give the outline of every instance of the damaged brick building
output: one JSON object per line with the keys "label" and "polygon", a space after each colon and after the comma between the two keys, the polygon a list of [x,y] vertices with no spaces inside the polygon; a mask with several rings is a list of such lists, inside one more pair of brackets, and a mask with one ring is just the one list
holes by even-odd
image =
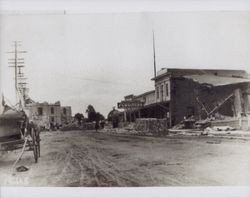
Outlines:
{"label": "damaged brick building", "polygon": [[182,121],[185,117],[187,118],[193,116],[195,120],[202,120],[213,116],[217,125],[233,125],[237,128],[246,128],[249,126],[244,126],[240,121],[246,120],[250,111],[249,107],[250,97],[249,99],[250,94],[249,90],[250,86],[250,81],[249,76],[245,71],[235,70],[193,70],[169,69],[161,76],[156,77],[156,80],[162,77],[168,78],[170,82],[171,91],[169,104],[170,108],[170,114],[171,124],[174,125]]}
{"label": "damaged brick building", "polygon": [[38,125],[47,129],[49,129],[51,124],[56,125],[61,125],[69,123],[72,119],[72,115],[71,108],[70,106],[61,106],[61,104],[58,100],[58,102],[52,103],[45,102],[41,103],[36,102],[25,105],[28,110],[28,114],[31,119],[35,121]]}
{"label": "damaged brick building", "polygon": [[[250,128],[250,122],[249,118],[250,114],[250,79],[249,74],[244,71],[238,70],[216,70],[184,69],[168,69],[164,68],[159,71],[156,77],[151,80],[155,80],[155,91],[150,93],[151,102],[148,105],[147,103],[141,108],[133,111],[135,116],[158,118],[168,118],[169,126],[173,126],[178,124],[185,119],[191,118],[197,121],[209,118],[213,126],[226,125],[247,130]],[[138,100],[146,101],[147,97],[147,93],[141,94],[144,98],[137,96],[133,97]],[[152,96],[153,92],[155,100],[152,102]],[[140,114],[137,113],[139,110]]]}

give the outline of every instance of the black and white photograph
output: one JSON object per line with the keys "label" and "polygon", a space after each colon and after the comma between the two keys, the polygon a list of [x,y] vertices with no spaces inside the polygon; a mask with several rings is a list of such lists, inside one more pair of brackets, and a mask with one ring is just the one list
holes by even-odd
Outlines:
{"label": "black and white photograph", "polygon": [[21,12],[2,11],[0,15],[0,132],[0,187],[99,187],[140,187],[163,187],[250,186],[250,39],[250,10],[208,10],[182,11],[176,10],[143,12],[70,12],[66,9],[52,12]]}

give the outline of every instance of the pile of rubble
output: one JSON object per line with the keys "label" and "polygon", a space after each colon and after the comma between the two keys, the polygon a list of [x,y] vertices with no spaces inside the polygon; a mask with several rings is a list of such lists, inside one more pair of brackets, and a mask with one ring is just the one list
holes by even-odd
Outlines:
{"label": "pile of rubble", "polygon": [[71,123],[70,123],[61,127],[60,130],[63,131],[77,130],[81,129],[80,128],[77,122],[73,122]]}
{"label": "pile of rubble", "polygon": [[95,130],[95,123],[93,122],[87,123],[89,122],[81,123],[81,124],[80,126],[77,122],[73,122],[67,125],[62,126],[60,129],[61,131],[65,131],[78,130]]}
{"label": "pile of rubble", "polygon": [[201,132],[201,135],[223,135],[230,134],[232,130],[233,131],[236,131],[236,129],[232,127],[228,126],[216,126],[212,127],[208,127],[204,129],[205,130]]}
{"label": "pile of rubble", "polygon": [[119,126],[117,128],[113,128],[112,124],[110,123],[106,123],[105,127],[102,129],[97,131],[106,133],[123,134],[134,134],[135,132],[134,127],[134,123],[131,123],[125,122],[123,123],[119,123]]}
{"label": "pile of rubble", "polygon": [[85,123],[83,123],[81,127],[82,130],[95,130],[95,125],[97,125],[93,122],[88,122],[90,123],[87,122]]}
{"label": "pile of rubble", "polygon": [[160,136],[167,135],[168,133],[167,121],[166,119],[146,118],[142,118],[140,119],[136,119],[135,123],[129,123],[127,122],[119,123],[119,127],[117,128],[112,128],[112,126],[110,123],[105,125],[104,129],[100,130],[100,132],[109,133],[122,134],[150,136]]}
{"label": "pile of rubble", "polygon": [[167,120],[165,119],[147,118],[142,118],[140,119],[136,119],[135,125],[134,129],[138,132],[146,135],[150,135],[159,136],[168,134]]}

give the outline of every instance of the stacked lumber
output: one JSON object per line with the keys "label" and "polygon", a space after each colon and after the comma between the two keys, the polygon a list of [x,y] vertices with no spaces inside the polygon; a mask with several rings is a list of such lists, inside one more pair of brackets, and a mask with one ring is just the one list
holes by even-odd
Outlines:
{"label": "stacked lumber", "polygon": [[168,133],[167,120],[165,119],[147,118],[143,118],[139,119],[136,119],[135,128],[135,130],[146,135],[153,135],[157,136],[166,135]]}

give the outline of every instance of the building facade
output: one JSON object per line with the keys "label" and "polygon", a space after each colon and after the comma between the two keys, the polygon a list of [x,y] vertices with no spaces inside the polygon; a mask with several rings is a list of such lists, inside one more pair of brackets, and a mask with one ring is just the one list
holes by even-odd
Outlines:
{"label": "building facade", "polygon": [[71,107],[67,106],[66,107],[62,106],[61,106],[60,102],[56,102],[52,104],[51,104],[47,102],[42,102],[44,103],[33,103],[29,104],[26,106],[28,110],[29,118],[31,119],[40,126],[45,128],[48,129],[52,126],[50,125],[59,126],[71,122],[72,116]]}
{"label": "building facade", "polygon": [[163,81],[169,82],[169,89],[170,91],[169,98],[165,104],[163,99],[162,101],[156,100],[156,102],[160,102],[169,108],[169,118],[171,126],[178,124],[185,118],[193,116],[195,120],[201,120],[213,116],[229,117],[234,118],[241,117],[242,115],[246,115],[250,112],[249,105],[249,94],[250,82],[249,75],[245,71],[237,70],[208,70],[186,69],[162,69],[160,73],[154,79],[156,87],[162,86]]}
{"label": "building facade", "polygon": [[171,95],[170,88],[170,77],[165,76],[166,69],[162,69],[164,70],[160,70],[157,74],[157,77],[155,81],[155,102],[166,102],[170,101],[170,93]]}
{"label": "building facade", "polygon": [[61,109],[61,123],[63,124],[67,124],[71,122],[72,120],[72,111],[70,106],[62,106]]}
{"label": "building facade", "polygon": [[245,118],[250,115],[250,77],[245,71],[237,70],[211,70],[189,69],[168,69],[164,68],[157,72],[156,77],[152,79],[155,83],[155,90],[137,96],[133,96],[133,99],[144,101],[144,105],[141,109],[134,110],[135,117],[138,117],[138,110],[141,117],[166,118],[169,120],[169,126],[173,126],[188,118],[192,117],[196,120],[201,120],[214,116],[220,118],[240,119]]}
{"label": "building facade", "polygon": [[138,100],[144,103],[144,107],[145,106],[155,103],[155,90],[151,90],[153,91],[149,91],[145,93],[135,96],[134,97],[135,100]]}

